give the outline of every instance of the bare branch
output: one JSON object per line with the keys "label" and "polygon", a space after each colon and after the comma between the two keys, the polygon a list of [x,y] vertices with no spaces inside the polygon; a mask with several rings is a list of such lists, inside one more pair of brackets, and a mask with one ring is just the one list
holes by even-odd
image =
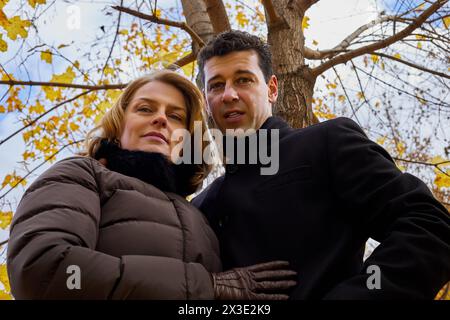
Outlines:
{"label": "bare branch", "polygon": [[337,56],[323,63],[317,67],[312,69],[312,74],[316,77],[325,71],[334,66],[339,64],[344,63],[356,57],[387,47],[392,44],[404,38],[409,35],[424,22],[430,16],[446,3],[449,0],[437,0],[408,26],[401,31],[383,40],[348,52]]}
{"label": "bare branch", "polygon": [[[117,37],[119,33],[119,31],[121,19],[122,12],[120,10],[119,13],[117,25],[117,26],[114,38],[110,49],[109,54],[102,70],[101,78],[103,78],[104,72],[106,68],[113,51]],[[121,0],[120,5],[121,7],[123,4],[123,0]]]}
{"label": "bare branch", "polygon": [[179,28],[187,32],[192,38],[196,42],[202,47],[205,45],[203,41],[197,33],[189,27],[186,23],[182,22],[173,21],[156,17],[158,16],[144,14],[138,11],[123,7],[117,6],[112,6],[113,9],[124,12],[142,19],[150,21],[159,24],[175,27]]}
{"label": "bare branch", "polygon": [[[332,49],[324,51],[325,53],[322,58],[329,58],[333,55],[329,55],[334,52],[338,53],[348,48],[357,37],[367,30],[379,24],[390,21],[401,21],[405,20],[395,16],[383,16],[366,24],[361,26]],[[326,54],[327,51],[330,54]]]}
{"label": "bare branch", "polygon": [[0,246],[2,246],[7,243],[8,243],[9,239],[7,239],[5,240],[1,242],[0,241]]}
{"label": "bare branch", "polygon": [[231,30],[231,28],[226,10],[222,0],[205,0],[208,15],[209,15],[212,26],[215,34],[217,34],[226,31]]}
{"label": "bare branch", "polygon": [[449,79],[450,79],[450,75],[445,74],[440,72],[425,68],[425,67],[403,60],[399,58],[382,53],[380,53],[374,52],[373,54],[378,56],[390,59],[404,64],[417,69],[442,77]]}
{"label": "bare branch", "polygon": [[101,90],[120,89],[124,88],[128,84],[122,84],[100,85],[91,85],[71,84],[67,83],[47,82],[26,81],[14,80],[0,80],[0,85],[5,85],[14,86],[18,85],[35,86],[44,86],[55,87],[72,88],[92,90]]}

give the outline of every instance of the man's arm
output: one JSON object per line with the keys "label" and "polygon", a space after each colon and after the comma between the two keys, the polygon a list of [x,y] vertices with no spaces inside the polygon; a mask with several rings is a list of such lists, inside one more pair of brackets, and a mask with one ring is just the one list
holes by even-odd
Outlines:
{"label": "man's arm", "polygon": [[[352,221],[368,236],[381,243],[365,262],[360,274],[343,281],[326,295],[325,299],[433,299],[439,290],[450,278],[450,217],[448,212],[432,195],[424,183],[414,176],[400,171],[384,149],[368,139],[359,126],[350,119],[340,118],[329,122],[327,129],[329,170],[333,188],[337,196],[339,205],[351,216]],[[379,266],[381,278],[381,289],[369,289],[366,282],[373,272],[367,272],[370,265]]]}

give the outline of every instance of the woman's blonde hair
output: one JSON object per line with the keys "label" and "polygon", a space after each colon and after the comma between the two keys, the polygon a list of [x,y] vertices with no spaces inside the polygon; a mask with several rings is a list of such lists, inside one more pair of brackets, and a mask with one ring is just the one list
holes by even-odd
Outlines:
{"label": "woman's blonde hair", "polygon": [[[204,116],[203,117],[204,100],[201,92],[190,80],[179,74],[173,71],[167,70],[162,70],[146,75],[140,77],[128,84],[110,110],[107,111],[101,120],[99,125],[88,132],[85,141],[85,150],[82,154],[93,158],[100,145],[100,143],[104,138],[111,142],[118,142],[122,134],[125,111],[134,95],[137,90],[148,83],[155,81],[159,81],[173,86],[179,90],[183,95],[187,110],[187,129],[191,134],[191,144],[194,145],[194,121],[202,121],[202,138],[207,128]],[[190,186],[187,186],[189,191],[195,192],[211,170],[211,166],[206,163],[203,159],[201,164],[191,164],[196,167],[195,173],[190,182]],[[207,145],[203,140],[198,142],[202,147],[202,154]]]}

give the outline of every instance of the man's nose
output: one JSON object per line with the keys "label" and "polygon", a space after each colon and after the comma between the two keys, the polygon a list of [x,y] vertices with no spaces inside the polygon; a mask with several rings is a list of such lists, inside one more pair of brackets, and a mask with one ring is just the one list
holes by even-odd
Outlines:
{"label": "man's nose", "polygon": [[222,101],[223,103],[227,103],[234,102],[239,100],[239,98],[238,94],[233,85],[229,85],[227,84],[224,89],[222,97]]}
{"label": "man's nose", "polygon": [[163,112],[159,112],[155,114],[152,120],[152,124],[156,126],[160,126],[165,128],[167,125],[167,118],[165,113]]}

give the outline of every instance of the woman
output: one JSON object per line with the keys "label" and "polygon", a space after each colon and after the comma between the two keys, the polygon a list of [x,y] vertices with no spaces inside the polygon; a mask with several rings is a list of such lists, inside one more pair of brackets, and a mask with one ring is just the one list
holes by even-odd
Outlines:
{"label": "woman", "polygon": [[170,138],[176,129],[188,129],[193,139],[194,121],[203,121],[201,113],[203,102],[201,92],[188,80],[172,71],[162,71],[135,80],[129,84],[111,110],[106,113],[99,126],[87,135],[87,156],[76,156],[58,162],[38,178],[27,190],[20,203],[11,225],[7,261],[12,293],[16,299],[266,299],[287,299],[282,291],[294,285],[294,281],[287,280],[296,273],[286,270],[285,262],[273,262],[222,272],[217,239],[200,212],[183,198],[198,189],[209,169],[206,164],[176,166],[170,159],[176,142]]}

